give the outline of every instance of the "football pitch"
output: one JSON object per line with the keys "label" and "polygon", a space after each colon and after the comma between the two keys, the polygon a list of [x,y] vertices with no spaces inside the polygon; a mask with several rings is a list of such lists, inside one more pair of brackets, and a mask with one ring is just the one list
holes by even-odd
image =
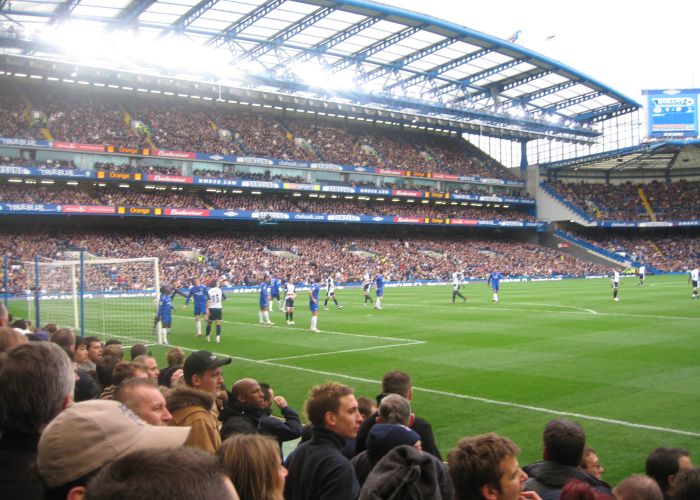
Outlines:
{"label": "football pitch", "polygon": [[[286,325],[283,312],[271,312],[275,326],[258,326],[257,294],[230,294],[224,305],[222,344],[195,339],[191,305],[183,309],[184,299],[176,298],[170,344],[189,349],[206,349],[235,358],[223,371],[226,385],[248,376],[267,382],[299,412],[310,386],[331,379],[351,385],[358,395],[376,397],[383,373],[396,368],[410,373],[414,386],[413,411],[431,422],[443,459],[460,437],[493,431],[511,438],[521,447],[520,464],[540,459],[542,426],[551,418],[567,418],[579,422],[587,433],[587,444],[596,449],[607,471],[603,477],[612,483],[632,473],[643,471],[645,456],[658,445],[686,447],[697,462],[700,452],[700,300],[692,300],[687,276],[651,276],[642,288],[634,276],[622,280],[619,302],[613,302],[609,279],[599,279],[501,284],[500,303],[492,303],[490,289],[483,283],[472,283],[461,288],[470,300],[451,304],[450,285],[386,289],[381,312],[363,304],[360,288],[339,289],[336,294],[344,308],[319,311],[319,335],[309,332],[308,292],[298,293],[294,327]],[[120,321],[143,321],[149,329],[153,318],[123,316]],[[154,347],[154,353],[164,367],[166,347]]]}

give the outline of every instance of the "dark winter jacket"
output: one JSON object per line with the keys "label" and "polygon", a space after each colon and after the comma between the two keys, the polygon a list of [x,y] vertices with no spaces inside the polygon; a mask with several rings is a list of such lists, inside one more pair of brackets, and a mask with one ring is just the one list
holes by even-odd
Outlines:
{"label": "dark winter jacket", "polygon": [[342,455],[341,450],[344,444],[344,439],[332,431],[322,428],[314,428],[312,439],[300,445],[290,454],[285,463],[288,470],[284,491],[285,500],[356,500],[360,492],[360,487],[350,461]]}
{"label": "dark winter jacket", "polygon": [[564,485],[571,480],[577,480],[588,484],[592,486],[598,491],[611,495],[611,490],[610,486],[607,482],[600,480],[581,470],[575,467],[561,464],[553,461],[541,461],[522,467],[529,477],[525,484],[525,490],[537,492],[543,500],[559,498],[559,494]]}

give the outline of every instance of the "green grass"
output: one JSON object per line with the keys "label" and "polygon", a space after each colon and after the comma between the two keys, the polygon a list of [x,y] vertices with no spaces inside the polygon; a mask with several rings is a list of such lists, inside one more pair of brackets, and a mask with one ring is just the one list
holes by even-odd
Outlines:
{"label": "green grass", "polygon": [[[540,459],[542,426],[556,416],[574,419],[586,429],[588,445],[595,447],[607,471],[604,478],[613,483],[632,473],[643,471],[644,456],[660,445],[685,447],[697,458],[700,454],[700,300],[690,300],[691,289],[684,276],[651,277],[642,288],[633,277],[622,281],[619,303],[613,302],[609,280],[590,280],[502,284],[501,303],[492,304],[490,290],[481,282],[463,288],[470,301],[450,305],[451,287],[387,288],[382,311],[363,306],[360,289],[338,290],[337,295],[345,309],[319,312],[320,335],[310,333],[306,292],[299,293],[295,328],[285,325],[283,313],[273,312],[274,328],[257,325],[257,295],[232,295],[224,306],[223,340],[220,345],[195,338],[191,309],[183,310],[183,299],[177,299],[171,344],[192,349],[207,349],[236,358],[224,371],[227,384],[245,376],[268,382],[296,408],[301,410],[309,386],[329,379],[353,385],[358,395],[376,396],[383,373],[394,368],[410,372],[414,385],[414,411],[431,422],[444,457],[460,437],[491,431],[513,438],[521,448],[521,464]],[[152,317],[136,318],[150,328]],[[165,348],[156,348],[157,354],[163,361]]]}

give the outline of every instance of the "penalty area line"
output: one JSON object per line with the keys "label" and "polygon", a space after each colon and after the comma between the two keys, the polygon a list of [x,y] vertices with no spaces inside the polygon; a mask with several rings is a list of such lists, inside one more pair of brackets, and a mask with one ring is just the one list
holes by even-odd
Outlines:
{"label": "penalty area line", "polygon": [[[422,344],[427,342],[422,340],[405,339],[390,337],[342,332],[327,330],[321,330],[321,333],[343,336],[372,339],[385,340],[396,342],[403,342],[407,345],[414,344]],[[295,331],[309,331],[307,329],[282,325],[267,325],[249,322],[239,322],[227,320],[221,320],[222,323],[237,325],[242,325],[258,327],[266,329],[274,329],[286,331],[288,330]],[[194,319],[190,316],[175,315],[172,317],[188,319]]]}
{"label": "penalty area line", "polygon": [[295,359],[306,358],[349,353],[372,350],[418,345],[425,343],[426,342],[416,342],[412,343],[392,344],[369,347],[343,350],[328,352],[313,353],[301,355],[272,358],[259,360],[256,362],[268,362]]}
{"label": "penalty area line", "polygon": [[[439,396],[477,402],[485,404],[506,407],[557,416],[565,416],[611,425],[693,437],[700,438],[700,432],[695,432],[678,429],[632,422],[584,414],[510,402],[451,392],[413,386],[413,390]],[[361,382],[380,385],[381,381],[345,374],[288,365],[271,361],[251,359],[233,356],[222,353],[214,353],[218,356],[230,357],[236,360],[291,370]],[[184,350],[193,352],[197,349],[180,347]]]}

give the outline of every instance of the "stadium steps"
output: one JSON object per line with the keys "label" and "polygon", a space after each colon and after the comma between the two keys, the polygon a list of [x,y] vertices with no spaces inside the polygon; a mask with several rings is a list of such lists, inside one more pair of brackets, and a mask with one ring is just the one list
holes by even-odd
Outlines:
{"label": "stadium steps", "polygon": [[639,197],[642,203],[645,208],[648,215],[649,215],[652,222],[656,222],[657,220],[656,216],[652,207],[641,185],[638,190]]}
{"label": "stadium steps", "polygon": [[567,201],[555,190],[550,186],[544,182],[540,182],[536,195],[538,211],[538,218],[551,221],[572,221],[584,226],[593,226],[598,223],[579,207]]}
{"label": "stadium steps", "polygon": [[[634,260],[623,257],[622,256],[592,244],[569,233],[560,229],[555,229],[554,234],[555,240],[560,240],[576,247],[579,251],[570,248],[567,253],[569,253],[584,260],[594,260],[605,265],[613,264],[617,266],[634,267],[638,265]],[[565,248],[558,245],[558,249]]]}
{"label": "stadium steps", "polygon": [[665,257],[664,253],[662,251],[658,246],[656,243],[651,240],[648,240],[648,242],[653,249],[662,257]]}

